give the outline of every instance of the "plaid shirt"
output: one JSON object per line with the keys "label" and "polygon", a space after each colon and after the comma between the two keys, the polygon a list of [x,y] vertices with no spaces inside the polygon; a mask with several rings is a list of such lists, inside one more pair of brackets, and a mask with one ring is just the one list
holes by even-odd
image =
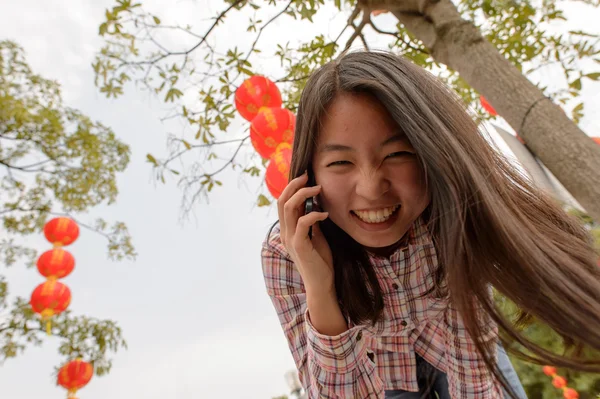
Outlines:
{"label": "plaid shirt", "polygon": [[[462,323],[461,317],[446,298],[436,298],[431,295],[422,295],[433,287],[433,271],[438,266],[434,246],[424,223],[419,218],[408,233],[408,246],[397,250],[389,259],[370,255],[371,261],[377,274],[384,297],[385,307],[381,320],[374,326],[349,324],[349,329],[337,336],[322,335],[311,325],[307,312],[305,289],[300,275],[281,242],[278,226],[274,228],[262,247],[262,265],[267,290],[276,310],[304,386],[310,398],[341,398],[374,399],[384,398],[384,391],[398,389],[418,392],[415,352],[436,368],[447,374],[450,394],[453,399],[499,399],[503,397],[500,384],[494,381]],[[497,340],[497,327],[482,311],[483,341],[491,344]],[[374,354],[372,361],[368,353]]]}

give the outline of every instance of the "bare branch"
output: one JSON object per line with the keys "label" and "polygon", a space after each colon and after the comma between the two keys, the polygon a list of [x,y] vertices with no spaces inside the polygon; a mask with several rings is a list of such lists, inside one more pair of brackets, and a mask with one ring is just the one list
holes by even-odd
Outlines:
{"label": "bare branch", "polygon": [[206,175],[206,177],[212,177],[221,172],[228,166],[233,163],[237,155],[241,149],[246,140],[249,139],[249,136],[245,136],[240,142],[236,150],[231,158],[220,168],[214,172]]}
{"label": "bare branch", "polygon": [[252,44],[247,56],[246,55],[245,61],[247,61],[250,56],[255,48],[262,34],[263,30],[267,27],[274,21],[286,12],[291,6],[295,1],[296,0],[290,0],[285,8],[275,15],[260,28],[258,33],[257,36]]}
{"label": "bare branch", "polygon": [[[207,144],[201,144],[189,145],[190,149],[186,148],[186,149],[176,153],[171,156],[164,162],[163,167],[174,160],[192,149],[199,148],[206,148],[214,146],[239,142],[241,146],[242,143],[250,137],[248,136],[241,139],[234,139],[216,142],[212,142]],[[177,141],[183,142],[183,140],[179,139],[174,139]]]}
{"label": "bare branch", "polygon": [[[350,25],[354,28],[354,32],[348,40],[342,52],[342,54],[346,52],[351,46],[356,38],[361,36],[364,26],[368,24],[370,20],[370,16],[367,12],[363,12],[363,17],[361,21],[358,26],[354,25],[353,21],[349,21]],[[363,37],[363,42],[366,47],[366,42]]]}
{"label": "bare branch", "polygon": [[429,55],[430,53],[426,49],[413,46],[410,42],[408,42],[398,33],[391,32],[387,31],[385,31],[377,27],[371,19],[368,24],[378,33],[386,35],[391,36],[402,42],[405,46],[415,51],[416,51]]}
{"label": "bare branch", "polygon": [[214,29],[221,21],[225,17],[228,12],[245,0],[238,0],[233,3],[225,10],[216,17],[214,22],[205,34],[204,34],[199,42],[189,49],[185,51],[175,52],[167,51],[167,52],[152,60],[142,61],[134,63],[125,63],[122,65],[153,65],[167,57],[181,55],[187,56],[207,41],[208,37]]}

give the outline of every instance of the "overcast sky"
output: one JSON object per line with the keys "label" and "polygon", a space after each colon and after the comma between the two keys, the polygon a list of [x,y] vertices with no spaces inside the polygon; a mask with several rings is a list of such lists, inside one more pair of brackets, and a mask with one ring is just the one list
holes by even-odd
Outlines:
{"label": "overcast sky", "polygon": [[[28,60],[34,71],[61,83],[66,104],[113,128],[117,135],[132,147],[131,166],[119,178],[120,197],[115,205],[96,209],[81,220],[92,220],[97,216],[127,222],[139,255],[137,261],[116,263],[106,260],[105,240],[83,229],[80,240],[70,248],[78,263],[75,271],[66,281],[73,293],[72,309],[75,313],[116,320],[122,327],[130,348],[113,356],[114,368],[108,376],[94,379],[80,394],[81,399],[107,399],[236,398],[267,399],[287,392],[282,375],[294,365],[273,308],[265,292],[260,265],[260,245],[276,214],[275,209],[255,208],[258,179],[243,186],[234,172],[223,177],[224,187],[212,193],[210,204],[197,204],[193,218],[183,223],[179,221],[181,192],[171,181],[168,185],[154,184],[150,166],[145,160],[146,153],[164,154],[167,127],[158,120],[165,114],[159,103],[130,87],[123,98],[108,101],[94,86],[90,63],[102,43],[97,33],[105,8],[114,6],[111,0],[54,1],[0,0],[0,39],[14,39],[25,48]],[[29,348],[25,354],[9,361],[0,368],[1,396],[12,399],[65,398],[65,392],[50,378],[53,367],[58,364],[57,342],[49,338],[41,348]],[[190,22],[214,15],[222,6],[216,1],[169,1],[170,7],[165,8],[166,1],[154,0],[146,3],[159,14],[163,23]],[[15,266],[6,272],[11,286],[11,294],[27,297],[41,279],[36,270]],[[283,36],[292,40],[311,36],[304,23],[302,31],[288,21],[274,26],[266,35],[263,48],[273,51],[273,44]],[[600,135],[596,111],[599,102],[586,87],[587,116],[584,126],[590,134]],[[334,35],[346,17],[331,18],[329,14],[316,21],[313,30]],[[29,241],[42,252],[48,245],[39,237]],[[276,73],[276,64],[262,65],[261,73]],[[575,25],[591,24],[579,17]],[[393,20],[386,15],[378,17],[385,23]],[[586,21],[598,20],[587,15]]]}

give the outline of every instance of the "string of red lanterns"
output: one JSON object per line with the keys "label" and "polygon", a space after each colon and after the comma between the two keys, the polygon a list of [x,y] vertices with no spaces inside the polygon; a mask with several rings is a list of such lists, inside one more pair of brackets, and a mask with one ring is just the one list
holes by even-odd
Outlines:
{"label": "string of red lanterns", "polygon": [[280,91],[275,83],[263,76],[255,75],[245,80],[235,93],[235,106],[242,117],[251,122],[250,129],[250,139],[254,148],[261,157],[269,160],[265,176],[265,181],[267,188],[273,197],[277,199],[289,181],[289,172],[291,161],[292,145],[296,121],[296,115],[283,107]]}
{"label": "string of red lanterns", "polygon": [[67,309],[71,301],[71,292],[67,286],[57,280],[68,276],[73,270],[75,266],[74,257],[61,247],[71,245],[79,237],[79,227],[72,219],[65,217],[58,217],[47,222],[44,227],[44,235],[54,248],[43,253],[38,259],[37,268],[41,275],[46,277],[46,281],[35,288],[31,295],[30,304],[34,312],[38,313],[46,324],[47,335],[51,335],[51,318]]}
{"label": "string of red lanterns", "polygon": [[563,391],[563,395],[565,399],[579,399],[579,394],[575,389],[567,387],[567,380],[563,377],[557,374],[556,368],[551,366],[544,366],[543,369],[544,374],[553,378],[552,383],[554,387]]}
{"label": "string of red lanterns", "polygon": [[[58,217],[47,222],[44,227],[44,236],[52,244],[53,248],[41,254],[37,262],[37,269],[42,276],[46,277],[46,281],[35,288],[31,295],[30,304],[33,311],[40,315],[42,321],[46,321],[46,333],[51,336],[51,317],[65,311],[71,303],[71,291],[66,285],[58,281],[72,273],[75,267],[75,260],[72,254],[62,248],[75,242],[79,236],[79,228],[76,222],[66,217]],[[67,389],[69,399],[75,399],[76,392],[91,380],[93,373],[93,365],[80,359],[67,362],[60,370],[57,377],[57,384]]]}

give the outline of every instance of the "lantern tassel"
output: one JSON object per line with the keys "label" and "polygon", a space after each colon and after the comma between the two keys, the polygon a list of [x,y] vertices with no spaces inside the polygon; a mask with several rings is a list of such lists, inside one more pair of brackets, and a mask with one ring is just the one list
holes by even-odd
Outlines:
{"label": "lantern tassel", "polygon": [[46,332],[48,336],[51,336],[51,322],[52,321],[48,320],[46,322]]}

